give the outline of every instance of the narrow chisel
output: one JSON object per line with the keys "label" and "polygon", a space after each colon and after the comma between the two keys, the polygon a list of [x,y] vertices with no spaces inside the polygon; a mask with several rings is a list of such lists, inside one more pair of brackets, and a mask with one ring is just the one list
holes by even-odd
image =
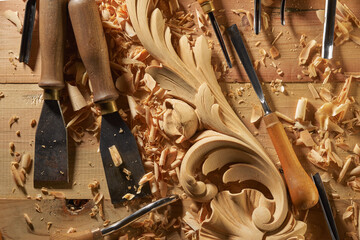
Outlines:
{"label": "narrow chisel", "polygon": [[232,65],[227,49],[222,36],[221,33],[220,29],[213,12],[215,11],[215,8],[212,0],[197,0],[202,8],[204,12],[204,13],[208,14],[210,20],[214,30],[216,36],[220,44],[222,51],[224,55],[229,68],[232,68]]}
{"label": "narrow chisel", "polygon": [[258,97],[259,98],[265,113],[264,120],[267,130],[277,153],[283,169],[285,178],[292,202],[298,209],[308,209],[314,206],[318,201],[318,193],[314,184],[303,168],[298,159],[287,136],[283,126],[279,120],[276,114],[271,111],[265,99],[260,82],[257,76],[237,26],[234,24],[227,29],[232,43],[243,65],[245,70]]}
{"label": "narrow chisel", "polygon": [[325,14],[324,25],[323,35],[322,48],[322,58],[329,59],[333,58],[333,53],[334,35],[336,16],[336,8],[337,0],[326,0]]}

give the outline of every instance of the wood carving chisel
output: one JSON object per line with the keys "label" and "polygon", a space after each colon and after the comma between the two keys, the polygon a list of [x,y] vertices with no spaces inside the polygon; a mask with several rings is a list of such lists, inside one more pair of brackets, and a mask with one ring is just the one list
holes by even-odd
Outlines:
{"label": "wood carving chisel", "polygon": [[175,202],[179,199],[179,195],[172,195],[172,196],[160,199],[154,202],[149,204],[123,219],[118,221],[107,227],[101,229],[97,228],[97,229],[80,232],[72,233],[55,233],[50,236],[50,240],[65,240],[63,239],[72,240],[100,240],[104,239],[104,236],[109,235],[117,231],[135,221],[139,219],[150,212],[154,211],[162,207],[166,206]]}
{"label": "wood carving chisel", "polygon": [[281,24],[284,25],[285,25],[285,12],[286,0],[282,0],[281,5],[280,11],[281,19]]}
{"label": "wood carving chisel", "polygon": [[318,191],[320,199],[320,203],[331,235],[332,239],[333,240],[340,240],[340,239],[336,225],[332,212],[332,211],[324,186],[320,176],[318,172],[316,174],[312,176],[312,178]]}
{"label": "wood carving chisel", "polygon": [[[142,161],[135,138],[128,127],[123,120],[119,113],[115,102],[118,97],[118,93],[115,88],[111,73],[109,58],[108,49],[97,5],[95,1],[87,0],[70,0],[69,5],[69,12],[79,52],[90,79],[94,97],[94,102],[101,108],[102,118],[101,122],[100,149],[108,187],[112,203],[116,204],[127,200],[123,198],[126,193],[134,194],[137,197],[141,197],[150,193],[150,189],[148,184],[144,185],[138,194],[139,181],[145,173]],[[122,163],[117,166],[112,157],[109,148],[116,149],[121,159]]]}
{"label": "wood carving chisel", "polygon": [[44,101],[35,136],[34,180],[34,187],[40,187],[51,184],[49,185],[68,183],[68,158],[67,133],[60,105],[59,106],[60,91],[64,88],[65,84],[63,80],[64,44],[64,37],[66,21],[66,12],[67,0],[40,0],[39,19],[39,29],[41,53],[41,74],[39,86],[44,89],[43,95]]}
{"label": "wood carving chisel", "polygon": [[255,0],[254,3],[254,30],[255,34],[259,34],[259,33],[261,29],[261,0]]}
{"label": "wood carving chisel", "polygon": [[315,186],[308,174],[304,170],[297,157],[287,136],[283,126],[276,114],[271,111],[265,99],[260,82],[257,76],[237,26],[235,24],[230,27],[227,30],[230,36],[231,41],[239,57],[250,80],[255,92],[260,100],[265,113],[264,120],[267,130],[280,160],[284,173],[285,180],[287,184],[292,202],[298,209],[308,209],[314,206],[318,201],[318,194]]}
{"label": "wood carving chisel", "polygon": [[29,61],[31,49],[32,35],[36,12],[36,0],[28,0],[26,4],[25,11],[24,21],[22,34],[20,50],[19,58],[19,62],[24,62],[27,64]]}
{"label": "wood carving chisel", "polygon": [[323,33],[322,50],[322,58],[329,59],[333,57],[334,34],[336,17],[336,8],[337,0],[326,0],[325,12],[324,27]]}
{"label": "wood carving chisel", "polygon": [[232,64],[223,38],[218,24],[214,15],[215,8],[212,0],[197,0],[200,5],[205,13],[208,14],[210,20],[214,30],[216,36],[220,44],[222,51],[224,55],[229,68],[232,68]]}

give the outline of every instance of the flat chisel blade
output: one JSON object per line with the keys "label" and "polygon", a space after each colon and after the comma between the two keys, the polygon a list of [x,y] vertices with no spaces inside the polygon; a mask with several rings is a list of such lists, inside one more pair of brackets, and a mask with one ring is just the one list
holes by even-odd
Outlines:
{"label": "flat chisel blade", "polygon": [[335,29],[336,13],[336,8],[337,0],[326,0],[325,14],[324,25],[323,35],[322,48],[322,58],[329,59],[333,57],[334,34]]}
{"label": "flat chisel blade", "polygon": [[35,141],[34,175],[34,186],[39,187],[62,183],[69,183],[68,168],[68,155],[67,136],[67,132],[63,118],[62,112],[58,100],[44,100],[43,105],[36,132]]}
{"label": "flat chisel blade", "polygon": [[[122,119],[118,112],[111,113],[102,115],[100,142],[100,150],[102,159],[111,200],[112,204],[117,204],[127,200],[122,197],[126,194],[130,193],[135,195],[135,197],[142,197],[150,193],[150,189],[148,184],[146,184],[142,187],[141,192],[137,194],[139,180],[143,177],[145,173],[141,157],[139,153],[138,147],[135,139],[129,128]],[[111,146],[115,146],[120,154],[123,163],[117,167],[114,164],[109,149]],[[127,170],[131,172],[127,175]]]}
{"label": "flat chisel blade", "polygon": [[21,40],[20,52],[19,57],[19,62],[24,62],[28,64],[30,56],[31,48],[32,37],[34,24],[36,12],[36,0],[28,0],[26,4],[24,20],[22,37]]}

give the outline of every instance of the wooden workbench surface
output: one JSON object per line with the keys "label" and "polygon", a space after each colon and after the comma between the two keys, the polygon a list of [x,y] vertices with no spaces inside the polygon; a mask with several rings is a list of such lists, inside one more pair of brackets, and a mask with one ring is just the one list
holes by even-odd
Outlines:
{"label": "wooden workbench surface", "polygon": [[[10,165],[12,158],[9,153],[9,141],[15,142],[17,152],[29,152],[33,157],[35,129],[30,127],[30,121],[39,117],[42,104],[41,95],[42,91],[37,85],[40,75],[41,63],[38,36],[38,23],[35,24],[31,57],[29,65],[22,64],[15,60],[14,64],[8,60],[17,57],[19,52],[21,35],[13,24],[4,18],[1,13],[8,9],[19,11],[20,20],[23,20],[25,3],[21,0],[0,1],[0,91],[6,96],[0,100],[0,208],[0,230],[6,239],[47,239],[46,224],[40,220],[44,213],[36,213],[34,209],[34,200],[26,200],[27,195],[34,197],[41,191],[32,187],[32,175],[30,174],[25,187],[25,192],[17,188],[11,176]],[[275,44],[282,56],[275,61],[285,73],[283,77],[287,94],[276,95],[271,93],[269,85],[265,85],[264,91],[273,108],[288,116],[293,118],[297,100],[301,97],[307,97],[311,105],[315,108],[321,105],[323,101],[314,99],[308,89],[307,82],[314,81],[305,75],[300,81],[297,76],[301,73],[302,68],[298,64],[298,56],[301,49],[294,47],[299,41],[301,35],[306,34],[309,39],[314,39],[321,43],[323,26],[317,18],[315,11],[319,9],[324,9],[325,1],[312,1],[308,0],[298,1],[287,1],[286,26],[281,26],[279,11],[280,0],[270,8],[264,8],[271,18],[270,31],[262,31],[257,37],[250,28],[241,26],[242,18],[235,14],[230,10],[239,8],[253,11],[253,1],[226,0],[215,3],[217,9],[225,9],[225,14],[218,18],[220,24],[226,26],[236,23],[240,28],[250,49],[253,59],[260,59],[259,48],[255,47],[255,42],[261,41],[261,48],[269,50],[273,40],[282,30],[283,34]],[[77,144],[70,139],[69,144],[70,178],[70,184],[62,189],[68,199],[89,199],[93,197],[87,186],[91,180],[96,179],[100,181],[101,189],[107,200],[109,196],[96,138],[88,135],[83,143]],[[247,98],[245,103],[240,104],[234,99],[229,99],[233,107],[251,131],[258,131],[257,138],[267,151],[276,164],[277,157],[262,122],[257,129],[249,122],[252,106],[259,103],[254,91]],[[344,222],[341,217],[352,198],[360,203],[360,194],[341,184],[331,181],[332,191],[336,191],[340,195],[340,199],[333,200],[334,207],[338,212],[336,219],[342,237],[351,228],[351,224]],[[334,49],[334,61],[340,61],[345,72],[359,72],[360,49],[354,42],[348,42]],[[78,229],[101,226],[102,222],[88,218],[88,213],[83,213],[80,221],[69,214],[50,215],[48,220],[54,222],[54,228],[65,229],[75,225],[76,220],[79,224]],[[308,218],[308,236],[312,235],[314,239],[325,239],[329,237],[319,204],[310,211]],[[234,66],[223,78],[224,82],[220,84],[227,92],[241,87],[247,79],[243,69]],[[108,200],[104,206],[110,220],[115,220],[124,216],[128,213],[124,208],[114,209]],[[273,67],[265,67],[261,66],[259,72],[260,79],[267,82],[280,78]],[[27,231],[25,222],[22,215],[26,211],[33,216],[34,224],[40,228],[39,235],[34,236]],[[42,203],[44,208],[52,209],[55,213],[64,204],[62,200],[47,200]],[[198,2],[191,0],[179,0],[183,9],[195,13],[195,8],[200,9]],[[307,162],[304,153],[298,148],[297,152],[300,160],[307,171],[313,173],[319,170]],[[360,89],[355,79],[350,90],[349,96],[353,96],[358,103],[360,99]],[[346,0],[346,4],[360,17],[360,3],[356,0]],[[337,77],[330,84],[335,93],[341,88],[343,77]],[[224,61],[222,54],[216,43],[213,60],[220,62]],[[10,128],[8,122],[12,115],[20,116],[19,121]],[[351,137],[351,143],[360,142],[359,136],[355,135]],[[18,129],[22,133],[19,138],[15,133]],[[340,152],[341,157],[347,156],[347,152]],[[319,88],[322,83],[314,83],[315,87]],[[230,52],[233,57],[235,52]]]}

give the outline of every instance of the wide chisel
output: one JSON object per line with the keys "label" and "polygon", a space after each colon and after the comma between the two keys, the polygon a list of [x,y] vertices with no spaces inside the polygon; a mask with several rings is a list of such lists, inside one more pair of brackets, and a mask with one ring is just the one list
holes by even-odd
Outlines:
{"label": "wide chisel", "polygon": [[204,13],[208,14],[209,18],[214,30],[216,36],[218,40],[227,63],[230,69],[231,67],[232,69],[232,65],[227,49],[222,36],[221,33],[219,26],[217,22],[214,14],[215,8],[212,0],[197,0],[202,8],[204,12]]}
{"label": "wide chisel", "polygon": [[234,24],[227,29],[232,43],[240,59],[256,93],[261,103],[265,113],[264,120],[267,130],[277,153],[282,167],[292,202],[297,208],[302,210],[311,208],[317,203],[319,198],[317,190],[314,184],[307,173],[305,171],[299,161],[286,134],[284,127],[278,118],[276,114],[271,111],[265,99],[260,82],[257,76],[237,26]]}
{"label": "wide chisel", "polygon": [[[137,193],[139,187],[138,183],[145,173],[144,169],[135,138],[128,127],[120,116],[115,102],[118,97],[118,93],[114,86],[110,68],[108,50],[104,32],[96,2],[89,0],[71,0],[69,3],[69,12],[79,52],[89,77],[93,91],[94,97],[94,102],[99,105],[102,114],[100,144],[100,150],[112,204],[116,204],[126,200],[123,198],[125,194],[129,193],[139,197],[146,195],[150,193],[149,185],[147,184]],[[111,156],[109,148],[116,149],[120,155],[122,163],[117,167]]]}
{"label": "wide chisel", "polygon": [[63,79],[64,45],[64,37],[66,21],[66,12],[67,0],[40,0],[39,13],[39,29],[41,53],[41,74],[39,86],[44,89],[43,95],[44,101],[35,136],[34,181],[34,187],[40,187],[47,185],[54,186],[54,184],[68,183],[68,160],[67,133],[60,105],[59,104],[60,92],[65,86]]}

